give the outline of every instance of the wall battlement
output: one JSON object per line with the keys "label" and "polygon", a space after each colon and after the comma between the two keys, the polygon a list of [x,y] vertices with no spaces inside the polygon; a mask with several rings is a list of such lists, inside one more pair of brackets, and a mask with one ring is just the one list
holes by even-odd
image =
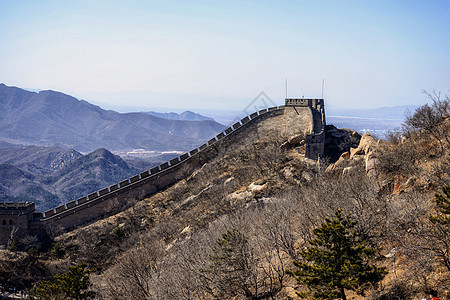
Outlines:
{"label": "wall battlement", "polygon": [[17,203],[11,202],[3,202],[5,203],[0,203],[0,211],[26,211],[32,209],[33,211],[35,206],[34,202],[15,202]]}
{"label": "wall battlement", "polygon": [[[47,226],[52,226],[53,231],[57,228],[61,230],[66,230],[106,215],[115,209],[123,209],[133,200],[140,200],[176,182],[185,176],[186,171],[193,171],[218,154],[220,150],[232,143],[233,136],[255,123],[274,116],[283,115],[285,107],[310,107],[313,112],[311,118],[313,125],[312,133],[307,136],[307,151],[309,143],[320,144],[316,132],[319,128],[315,126],[317,115],[317,108],[323,108],[323,99],[286,99],[286,105],[269,108],[261,110],[243,118],[221,132],[204,144],[171,160],[151,169],[135,175],[120,182],[80,198],[41,213],[34,213],[34,203],[27,204],[19,203],[15,204],[11,203],[0,204],[0,217],[8,211],[1,208],[8,207],[9,211],[17,214],[21,208],[26,207],[28,222],[26,228],[31,233],[38,233],[46,230]],[[324,130],[323,119],[319,116],[320,120],[316,123]],[[0,244],[5,244],[5,236],[0,236]],[[305,156],[309,158],[316,152],[311,151],[311,155]],[[9,208],[14,206],[15,210]]]}
{"label": "wall battlement", "polygon": [[311,107],[316,108],[319,106],[324,106],[324,99],[313,99],[295,98],[286,98],[285,101],[285,106],[290,107]]}

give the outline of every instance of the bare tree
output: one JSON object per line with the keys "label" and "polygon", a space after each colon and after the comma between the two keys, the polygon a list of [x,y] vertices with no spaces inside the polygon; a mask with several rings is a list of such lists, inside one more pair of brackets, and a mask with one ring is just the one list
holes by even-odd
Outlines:
{"label": "bare tree", "polygon": [[420,131],[429,135],[436,139],[440,145],[443,152],[450,144],[450,137],[448,133],[448,124],[443,124],[444,119],[450,114],[450,99],[448,95],[441,97],[440,93],[435,92],[431,93],[424,91],[425,95],[432,101],[432,105],[426,104],[420,107],[411,115],[407,116],[404,125],[404,131],[408,137],[416,132]]}
{"label": "bare tree", "polygon": [[159,266],[158,261],[163,255],[162,245],[157,242],[153,242],[133,249],[117,259],[116,264],[104,274],[103,280],[100,284],[99,288],[105,299],[152,299],[156,298],[155,283],[155,278],[159,272]]}

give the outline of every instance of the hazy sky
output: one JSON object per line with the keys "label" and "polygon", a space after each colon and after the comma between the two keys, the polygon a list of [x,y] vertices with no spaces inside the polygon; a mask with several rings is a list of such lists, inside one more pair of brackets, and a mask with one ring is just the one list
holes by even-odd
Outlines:
{"label": "hazy sky", "polygon": [[112,1],[28,1],[0,0],[0,82],[24,88],[57,90],[106,107],[128,106],[145,107],[228,109],[241,109],[262,90],[280,105],[285,97],[285,77],[289,82],[289,97],[321,97],[322,78],[326,79],[324,97],[328,105],[360,108],[424,103],[427,99],[421,94],[422,89],[450,92],[450,1],[392,1],[312,1],[142,1],[132,0]]}

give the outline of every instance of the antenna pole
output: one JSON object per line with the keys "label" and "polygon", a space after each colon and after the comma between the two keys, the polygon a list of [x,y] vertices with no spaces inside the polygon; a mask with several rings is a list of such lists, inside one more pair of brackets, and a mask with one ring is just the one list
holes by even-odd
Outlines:
{"label": "antenna pole", "polygon": [[323,100],[324,90],[324,79],[323,77],[322,84],[322,97],[321,97]]}
{"label": "antenna pole", "polygon": [[285,82],[286,97],[284,98],[287,98],[288,92],[288,81],[286,77]]}

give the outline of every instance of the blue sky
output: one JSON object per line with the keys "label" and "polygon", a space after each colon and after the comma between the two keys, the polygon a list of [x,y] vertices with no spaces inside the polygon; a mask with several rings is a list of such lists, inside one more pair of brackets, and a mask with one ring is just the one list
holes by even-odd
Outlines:
{"label": "blue sky", "polygon": [[0,0],[0,82],[24,88],[58,90],[106,107],[124,110],[153,108],[182,109],[241,109],[262,91],[281,104],[285,95],[285,78],[289,83],[288,97],[320,97],[322,78],[325,79],[325,99],[330,106],[365,108],[424,103],[426,99],[421,90],[450,92],[450,1],[221,1],[86,1],[26,1]]}

